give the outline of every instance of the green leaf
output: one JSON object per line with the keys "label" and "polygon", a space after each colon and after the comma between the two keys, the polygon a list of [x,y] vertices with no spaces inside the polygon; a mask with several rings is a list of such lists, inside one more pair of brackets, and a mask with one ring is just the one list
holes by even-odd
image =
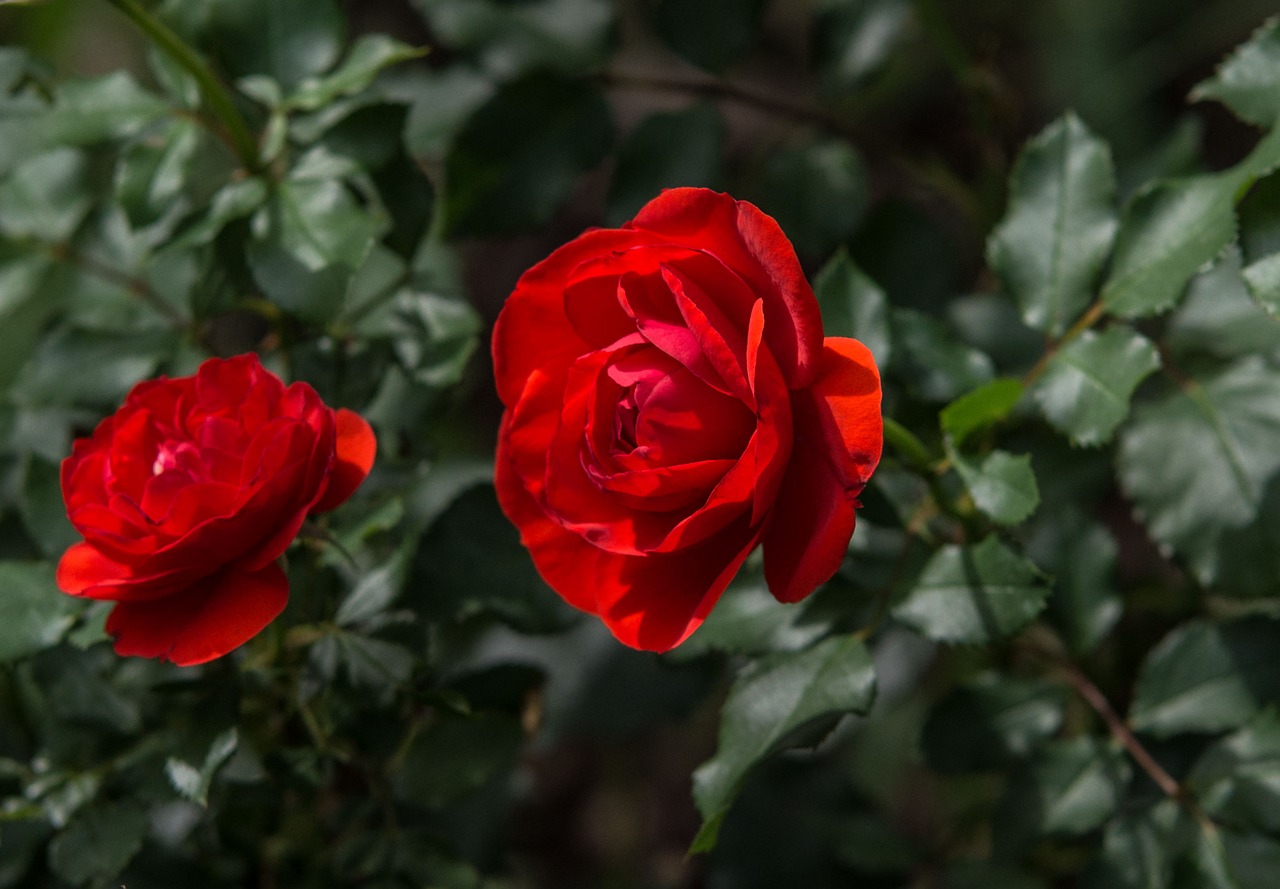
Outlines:
{"label": "green leaf", "polygon": [[844,2],[840,0],[830,0],[818,6],[812,29],[815,51],[825,90],[834,98],[844,98],[863,86],[884,68],[910,32],[914,21],[910,3],[905,0],[872,0],[868,2]]}
{"label": "green leaf", "polygon": [[182,797],[203,807],[207,807],[207,799],[209,790],[216,773],[230,758],[238,747],[238,736],[237,731],[233,726],[215,738],[206,754],[204,762],[198,767],[171,756],[166,762],[165,771],[173,787]]}
{"label": "green leaf", "polygon": [[696,657],[711,651],[750,655],[764,655],[781,651],[796,651],[809,647],[831,630],[828,622],[812,618],[806,619],[806,608],[778,602],[769,591],[759,570],[743,570],[734,580],[706,620],[675,653],[682,657]]}
{"label": "green leaf", "polygon": [[1280,431],[1280,405],[1275,398],[1277,371],[1257,356],[1250,356],[1205,379],[1187,379],[1179,390],[1161,400],[1138,408],[1121,438],[1118,459],[1119,478],[1151,536],[1183,557],[1202,583],[1211,585],[1221,569],[1219,547],[1223,538],[1254,520],[1262,504],[1267,483],[1280,467],[1280,451],[1274,446]]}
{"label": "green leaf", "polygon": [[0,50],[0,95],[7,95],[15,90],[23,80],[31,63],[30,55],[25,49],[15,46],[2,46]]}
{"label": "green leaf", "polygon": [[71,627],[82,609],[81,602],[60,592],[55,582],[53,567],[46,563],[0,561],[0,663],[9,663],[58,644]]}
{"label": "green leaf", "polygon": [[986,674],[953,690],[932,709],[921,733],[922,751],[930,767],[945,773],[1002,769],[1012,762],[1029,756],[1035,747],[1058,732],[1062,724],[1067,695],[1064,687],[1043,680],[1008,677]]}
{"label": "green leaf", "polygon": [[1265,137],[1243,161],[1224,172],[1159,182],[1138,194],[1126,209],[1117,240],[1109,277],[1101,294],[1102,303],[1114,314],[1129,317],[1152,315],[1172,307],[1182,295],[1186,284],[1200,269],[1217,257],[1236,235],[1235,205],[1257,178],[1271,171],[1280,161],[1280,128]]}
{"label": "green leaf", "polygon": [[1240,248],[1247,264],[1280,251],[1280,174],[1272,174],[1261,178],[1238,205],[1240,227]]}
{"label": "green leaf", "polygon": [[1263,127],[1270,128],[1280,121],[1280,19],[1273,18],[1257,29],[1248,41],[1236,48],[1223,62],[1212,77],[1198,84],[1191,92],[1191,100],[1198,101],[1208,99],[1216,100],[1227,106],[1242,120]]}
{"label": "green leaf", "polygon": [[[132,228],[141,229],[163,220],[175,219],[189,211],[190,203],[185,193],[190,178],[201,178],[194,174],[195,159],[207,135],[200,124],[189,120],[179,120],[170,125],[160,139],[133,142],[123,152],[117,165],[115,179],[115,194]],[[201,182],[198,190],[204,191],[205,183]]]}
{"label": "green leaf", "polygon": [[411,102],[404,138],[407,149],[414,157],[437,161],[444,156],[454,136],[477,109],[492,97],[496,87],[491,79],[466,67],[454,66],[439,70],[434,70],[403,79],[405,87],[412,92],[404,97]]}
{"label": "green leaf", "polygon": [[1043,609],[1050,588],[1036,566],[1005,546],[994,536],[990,536],[973,546],[947,545],[940,548],[929,560],[903,599],[893,607],[893,617],[939,642],[982,644],[1000,640],[1023,628]]}
{"label": "green leaf", "polygon": [[821,309],[825,334],[829,336],[851,337],[857,339],[870,349],[878,365],[887,368],[891,353],[887,295],[879,286],[861,271],[845,250],[841,247],[814,278],[813,288]]}
{"label": "green leaf", "polygon": [[79,151],[63,148],[44,153],[17,164],[0,184],[0,203],[5,209],[0,218],[0,233],[15,239],[31,238],[53,244],[67,241],[82,221],[92,205],[87,178],[88,166],[85,156]]}
{"label": "green leaf", "polygon": [[715,105],[702,102],[681,110],[651,114],[640,122],[622,142],[617,151],[613,176],[606,203],[606,221],[609,226],[618,226],[632,218],[641,207],[664,189],[684,186],[709,188],[720,190],[723,186],[722,154],[725,136],[725,126]]}
{"label": "green leaf", "polygon": [[101,78],[69,81],[60,84],[52,105],[47,106],[35,100],[19,99],[0,101],[0,176],[8,173],[17,161],[59,146],[83,146],[127,137],[136,133],[149,123],[171,111],[167,103],[143,89],[126,72],[116,72]]}
{"label": "green leaf", "polygon": [[1200,805],[1217,821],[1244,829],[1250,829],[1272,834],[1280,833],[1280,717],[1275,709],[1266,709],[1238,731],[1216,742],[1199,757],[1186,780],[1186,785]]}
{"label": "green leaf", "polygon": [[271,195],[268,184],[260,178],[254,177],[231,182],[219,189],[214,195],[204,216],[180,234],[170,245],[170,249],[179,250],[210,243],[231,221],[249,216],[266,202]]}
{"label": "green leaf", "polygon": [[378,693],[384,702],[388,700],[397,687],[407,682],[413,674],[415,659],[413,653],[405,646],[355,632],[335,631],[322,636],[311,648],[309,654],[311,664],[325,681],[332,682],[342,670],[353,686]]}
{"label": "green leaf", "polygon": [[968,489],[978,509],[998,524],[1010,526],[1019,524],[1031,515],[1039,504],[1040,497],[1029,455],[1016,456],[1000,450],[993,451],[981,459],[968,459],[951,448],[949,452],[954,466]]}
{"label": "green leaf", "polygon": [[1063,332],[1092,300],[1095,287],[1114,240],[1117,225],[1115,178],[1109,148],[1070,113],[1047,128],[1026,146],[1011,175],[1009,209],[988,243],[988,260],[1019,305],[1026,324],[1055,336]]}
{"label": "green leaf", "polygon": [[74,884],[114,879],[140,850],[149,826],[145,810],[135,802],[119,802],[95,805],[82,811],[67,827],[54,838],[49,847],[49,865],[60,878]]}
{"label": "green leaf", "polygon": [[1280,695],[1280,661],[1274,656],[1280,641],[1280,623],[1270,619],[1254,617],[1221,624],[1194,621],[1171,632],[1149,655],[1140,672],[1128,720],[1134,729],[1163,738],[1190,732],[1208,733],[1237,728],[1252,718],[1260,708]]}
{"label": "green leaf", "polygon": [[0,259],[0,386],[7,391],[24,364],[37,350],[40,344],[40,335],[53,315],[63,307],[64,301],[58,288],[49,285],[57,280],[50,260],[30,253],[21,253],[15,259],[7,261]]}
{"label": "green leaf", "polygon": [[111,653],[102,649],[82,651],[66,646],[59,646],[42,652],[31,660],[32,674],[46,696],[51,717],[65,724],[96,728],[118,735],[129,736],[137,734],[143,725],[140,707],[142,696],[118,686],[105,674],[114,663]]}
{"label": "green leaf", "polygon": [[68,328],[62,328],[44,338],[34,358],[25,367],[11,391],[14,400],[25,405],[62,405],[73,404],[115,407],[133,385],[153,375],[159,363],[172,355],[178,344],[176,331],[146,331],[132,335],[92,333]]}
{"label": "green leaf", "polygon": [[81,536],[69,522],[60,484],[60,464],[32,455],[26,460],[22,477],[22,486],[17,503],[26,531],[50,560],[57,560],[68,547],[80,541]]}
{"label": "green leaf", "polygon": [[474,309],[464,300],[404,290],[398,293],[377,319],[371,318],[360,328],[370,336],[391,338],[397,358],[419,384],[442,388],[457,382],[461,377],[469,359],[476,350],[483,323]]}
{"label": "green leaf", "polygon": [[1162,182],[1140,193],[1126,210],[1110,275],[1103,289],[1102,300],[1110,312],[1127,318],[1151,315],[1171,308],[1178,301],[1188,280],[1204,265],[1215,258],[1235,235],[1234,196],[1240,180],[1232,174],[1216,174]]}
{"label": "green leaf", "polygon": [[718,748],[714,757],[698,768],[694,775],[694,798],[704,822],[691,846],[691,852],[706,852],[715,846],[720,826],[747,773],[793,731],[821,717],[851,712],[864,713],[871,707],[875,692],[874,669],[869,652],[861,641],[850,637],[830,638],[805,651],[754,662],[737,679],[722,709]]}
{"label": "green leaf", "polygon": [[200,7],[198,14],[208,22],[201,34],[203,47],[217,59],[234,80],[250,75],[263,75],[277,82],[287,91],[329,69],[336,61],[343,45],[345,26],[343,14],[334,0],[273,0],[269,4],[251,0],[209,0]]}
{"label": "green leaf", "polygon": [[[1266,259],[1242,271],[1240,249],[1232,244],[1218,262],[1192,280],[1186,298],[1171,318],[1166,333],[1166,341],[1181,357],[1205,353],[1224,358],[1232,358],[1256,352],[1269,352],[1280,346],[1280,324],[1261,309],[1268,309],[1270,297],[1265,291],[1272,286],[1266,280]],[[1274,309],[1280,313],[1280,278],[1274,282]],[[1250,278],[1261,270],[1262,278]],[[1274,267],[1280,275],[1280,262]]]}
{"label": "green leaf", "polygon": [[1130,768],[1124,753],[1100,738],[1084,736],[1065,740],[1051,741],[1040,748],[1032,761],[1011,776],[997,816],[996,848],[1016,849],[1038,836],[1079,835],[1101,827],[1116,812],[1130,777]]}
{"label": "green leaf", "polygon": [[366,34],[357,39],[338,68],[323,77],[311,77],[304,79],[286,101],[287,108],[302,110],[315,110],[341,97],[356,94],[367,88],[382,70],[398,63],[424,55],[426,50],[407,45],[382,34]]}
{"label": "green leaf", "polygon": [[516,4],[501,0],[414,0],[433,30],[448,47],[474,52],[485,71],[504,79],[538,69],[548,69],[568,73],[580,72],[601,64],[605,58],[614,21],[614,6],[606,0],[524,0]]}
{"label": "green leaf", "polygon": [[994,376],[994,365],[987,355],[960,342],[945,323],[922,313],[911,310],[898,309],[892,311],[890,325],[893,336],[893,366],[907,381],[912,390],[922,399],[933,402],[949,402],[989,382]]}
{"label": "green leaf", "polygon": [[1222,830],[1211,833],[1203,832],[1198,835],[1193,860],[1198,870],[1199,885],[1210,889],[1271,889],[1280,866],[1280,842],[1259,834]]}
{"label": "green leaf", "polygon": [[347,186],[339,179],[305,177],[296,168],[295,177],[278,184],[267,203],[256,212],[252,221],[254,237],[247,254],[253,276],[266,295],[283,309],[307,319],[320,322],[331,320],[341,309],[351,277],[368,256],[377,238],[386,227],[387,219],[356,202]]}
{"label": "green leaf", "polygon": [[941,428],[956,448],[960,447],[971,434],[995,424],[1007,417],[1019,400],[1023,392],[1022,381],[1012,378],[997,378],[967,393],[946,406],[939,414]]}
{"label": "green leaf", "polygon": [[1094,879],[1081,884],[1091,889],[1168,889],[1172,885],[1171,874],[1175,863],[1184,850],[1186,836],[1176,801],[1165,799],[1149,808],[1135,812],[1121,812],[1106,825],[1101,853],[1090,872]]}
{"label": "green leaf", "polygon": [[1140,382],[1161,366],[1159,355],[1153,343],[1127,326],[1116,324],[1101,333],[1087,331],[1054,353],[1043,374],[1033,387],[1033,395],[1049,423],[1069,437],[1074,444],[1088,447],[1104,444],[1128,415],[1131,397]]}
{"label": "green leaf", "polygon": [[613,137],[609,109],[599,89],[588,82],[568,80],[540,73],[507,84],[471,116],[456,137],[445,160],[445,184],[441,209],[443,231],[453,237],[504,234],[542,225],[547,222],[571,192],[579,176],[603,160]]}
{"label": "green leaf", "polygon": [[365,625],[385,612],[401,592],[407,579],[409,567],[417,541],[410,537],[388,558],[362,577],[338,608],[333,620],[340,626],[349,627]]}
{"label": "green leaf", "polygon": [[[1251,296],[1272,318],[1280,318],[1280,253],[1276,253],[1253,262],[1242,270],[1241,274]],[[1267,325],[1264,329],[1271,331],[1271,325]]]}
{"label": "green leaf", "polygon": [[867,172],[861,156],[846,139],[832,137],[822,137],[794,146],[783,147],[770,155],[748,195],[763,211],[775,218],[802,257],[823,257],[852,238],[865,213],[868,202]]}
{"label": "green leaf", "polygon": [[502,514],[492,487],[482,484],[464,492],[436,520],[419,549],[406,597],[433,619],[441,621],[460,621],[483,615],[495,616],[528,632],[545,632],[563,628],[571,616],[566,605],[540,580],[520,542],[518,534]]}
{"label": "green leaf", "polygon": [[709,71],[720,71],[749,50],[757,38],[766,5],[765,0],[659,0],[652,13],[653,25],[666,43],[685,59]]}
{"label": "green leaf", "polygon": [[1115,574],[1118,549],[1114,539],[1106,527],[1085,514],[1077,504],[1060,503],[1054,509],[1041,511],[1028,541],[1028,554],[1054,578],[1054,588],[1049,600],[1047,613],[1073,654],[1084,655],[1093,650],[1110,631],[1120,617],[1122,606],[1115,589]]}

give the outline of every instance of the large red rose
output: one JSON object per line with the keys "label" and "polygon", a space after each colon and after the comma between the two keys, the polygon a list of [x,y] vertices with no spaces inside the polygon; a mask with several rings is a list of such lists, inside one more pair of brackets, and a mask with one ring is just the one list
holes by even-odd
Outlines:
{"label": "large red rose", "polygon": [[498,394],[506,407],[497,447],[497,496],[544,579],[571,605],[601,617],[618,640],[637,648],[664,652],[679,644],[704,620],[742,562],[757,544],[763,544],[765,575],[773,596],[788,603],[802,599],[836,572],[854,529],[856,500],[879,460],[882,443],[879,374],[870,352],[857,340],[824,336],[819,308],[788,240],[773,219],[752,205],[705,189],[666,190],[621,229],[589,230],[522,275],[500,315],[492,339]]}
{"label": "large red rose", "polygon": [[255,355],[205,361],[194,376],[143,382],[133,388],[121,409],[98,425],[91,437],[77,440],[61,468],[61,484],[70,521],[86,539],[67,550],[57,568],[57,583],[68,594],[117,602],[105,625],[119,654],[165,658],[179,665],[197,664],[222,656],[254,636],[285,608],[288,580],[276,561],[296,535],[308,514],[333,508],[348,498],[370,472],[376,447],[372,430],[362,418],[347,410],[332,411],[305,382],[287,386],[263,368]]}

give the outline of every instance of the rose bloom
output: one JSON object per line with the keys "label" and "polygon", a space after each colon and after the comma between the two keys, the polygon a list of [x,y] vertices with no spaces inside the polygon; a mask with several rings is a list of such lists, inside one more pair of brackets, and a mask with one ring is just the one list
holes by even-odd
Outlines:
{"label": "rose bloom", "polygon": [[790,243],[775,221],[750,204],[702,188],[666,190],[621,229],[589,230],[523,274],[497,320],[492,343],[497,389],[506,408],[499,436],[495,483],[502,508],[517,527],[542,577],[571,605],[600,617],[619,640],[635,648],[665,652],[680,643],[701,624],[750,551],[762,543],[766,581],[776,599],[800,601],[836,573],[854,530],[857,498],[879,460],[883,435],[879,374],[869,350],[853,338],[824,337],[819,308]]}
{"label": "rose bloom", "polygon": [[253,637],[284,609],[288,594],[287,576],[277,562],[309,514],[331,509],[347,499],[370,472],[376,447],[371,427],[353,411],[329,409],[309,385],[298,382],[287,387],[251,354],[205,361],[194,376],[146,381],[134,387],[119,410],[99,424],[90,437],[77,440],[61,468],[61,483],[69,519],[86,540],[67,549],[57,568],[58,587],[73,595],[117,602],[105,625],[119,654],[165,658],[179,665],[197,664],[222,656]]}

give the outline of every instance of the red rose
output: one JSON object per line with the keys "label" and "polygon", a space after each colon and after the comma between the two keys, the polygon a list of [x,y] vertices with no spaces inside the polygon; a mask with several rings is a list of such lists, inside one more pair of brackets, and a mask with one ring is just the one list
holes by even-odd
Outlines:
{"label": "red rose", "polygon": [[354,412],[329,409],[307,383],[285,384],[262,367],[256,355],[204,361],[194,376],[143,382],[133,388],[121,409],[100,423],[90,438],[77,440],[60,473],[69,519],[86,540],[69,548],[58,565],[57,584],[68,594],[117,602],[105,625],[119,654],[166,658],[179,665],[197,664],[222,656],[254,636],[285,608],[289,582],[276,561],[295,537],[308,514],[337,507],[360,485],[372,466],[376,445],[370,426]]}
{"label": "red rose", "polygon": [[621,229],[589,230],[522,275],[497,321],[492,344],[498,392],[506,408],[499,437],[495,483],[502,508],[518,529],[542,577],[571,605],[600,616],[620,641],[637,648],[664,652],[679,644],[703,621],[740,565],[757,544],[763,544],[765,575],[771,591],[780,601],[799,601],[832,576],[840,564],[854,528],[856,499],[879,460],[882,443],[879,373],[869,351],[854,339],[824,336],[819,308],[788,240],[775,221],[752,205],[706,189],[667,190]]}

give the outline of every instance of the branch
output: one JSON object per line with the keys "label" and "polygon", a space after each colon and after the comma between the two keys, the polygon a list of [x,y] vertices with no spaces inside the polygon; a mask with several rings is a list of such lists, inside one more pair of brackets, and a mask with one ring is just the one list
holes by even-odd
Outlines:
{"label": "branch", "polygon": [[244,169],[256,173],[260,167],[257,142],[246,122],[235,106],[232,96],[217,78],[201,56],[188,44],[165,24],[149,12],[136,0],[106,0],[128,18],[159,47],[195,79],[207,108],[223,127],[229,143]]}

